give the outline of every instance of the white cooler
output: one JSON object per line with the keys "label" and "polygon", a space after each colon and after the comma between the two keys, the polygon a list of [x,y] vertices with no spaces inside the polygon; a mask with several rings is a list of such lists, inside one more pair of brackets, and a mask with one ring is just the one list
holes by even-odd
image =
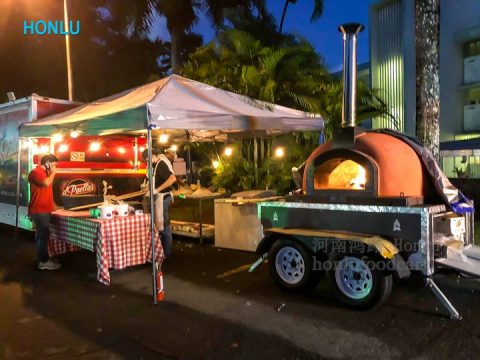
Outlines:
{"label": "white cooler", "polygon": [[[262,228],[257,211],[257,204],[240,204],[228,202],[228,199],[215,199],[214,204],[215,228],[215,246],[217,247],[249,251],[254,252],[263,236]],[[241,199],[264,198],[274,196],[273,191],[257,190],[253,190],[234,194],[233,193],[232,198]]]}

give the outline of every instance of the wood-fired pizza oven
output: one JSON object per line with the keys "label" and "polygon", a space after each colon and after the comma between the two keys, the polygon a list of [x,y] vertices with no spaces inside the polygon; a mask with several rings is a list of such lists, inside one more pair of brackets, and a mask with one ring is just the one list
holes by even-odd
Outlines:
{"label": "wood-fired pizza oven", "polygon": [[[328,142],[318,147],[307,159],[303,179],[303,189],[306,194],[338,201],[347,198],[417,198],[416,203],[423,203],[423,199],[430,199],[436,195],[431,192],[431,181],[419,157],[409,144],[394,136],[386,133],[362,131],[358,128],[345,128],[336,136],[337,141]],[[350,136],[353,141],[344,140]]]}

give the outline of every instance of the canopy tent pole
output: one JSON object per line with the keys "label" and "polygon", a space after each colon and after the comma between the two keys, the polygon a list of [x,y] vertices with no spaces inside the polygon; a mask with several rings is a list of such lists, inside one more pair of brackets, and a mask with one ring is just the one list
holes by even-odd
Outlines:
{"label": "canopy tent pole", "polygon": [[319,145],[321,145],[325,143],[325,134],[323,129],[319,131]]}
{"label": "canopy tent pole", "polygon": [[139,167],[138,154],[138,138],[136,135],[134,138],[134,168],[136,171]]}
{"label": "canopy tent pole", "polygon": [[151,126],[149,125],[147,129],[147,135],[148,157],[148,168],[149,190],[150,212],[150,225],[151,237],[152,267],[153,301],[154,305],[158,303],[156,294],[157,290],[157,280],[156,282],[157,271],[155,259],[155,225],[154,218],[155,220],[154,193],[154,183],[152,157],[152,141]]}
{"label": "canopy tent pole", "polygon": [[21,166],[21,157],[22,141],[20,136],[18,139],[18,145],[17,166],[17,173],[16,194],[16,206],[15,227],[15,241],[19,240],[18,239],[18,227],[19,221],[18,217],[19,217],[20,195],[20,188]]}
{"label": "canopy tent pole", "polygon": [[188,145],[187,150],[186,156],[187,156],[186,162],[187,170],[187,182],[188,184],[192,184],[193,182],[193,173],[192,164],[191,151],[190,134],[188,130],[185,131],[185,132]]}
{"label": "canopy tent pole", "polygon": [[257,189],[259,186],[259,178],[258,159],[258,144],[257,139],[255,136],[253,139],[253,153],[254,167],[255,185]]}

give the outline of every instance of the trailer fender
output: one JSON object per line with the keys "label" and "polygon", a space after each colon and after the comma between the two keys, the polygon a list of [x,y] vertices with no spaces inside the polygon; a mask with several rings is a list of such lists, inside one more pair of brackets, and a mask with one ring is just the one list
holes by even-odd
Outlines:
{"label": "trailer fender", "polygon": [[257,252],[262,254],[268,251],[273,243],[279,238],[287,236],[293,238],[312,238],[311,244],[306,244],[314,253],[318,251],[315,244],[320,240],[337,241],[348,241],[359,242],[373,248],[384,259],[392,263],[392,268],[400,278],[405,278],[410,275],[410,271],[406,262],[405,262],[398,249],[392,242],[387,239],[377,235],[363,234],[334,231],[312,229],[290,228],[271,228],[265,231],[265,236],[258,245]]}
{"label": "trailer fender", "polygon": [[257,247],[256,252],[261,255],[269,251],[270,248],[276,240],[282,236],[281,234],[274,231],[268,231],[267,229],[267,231]]}

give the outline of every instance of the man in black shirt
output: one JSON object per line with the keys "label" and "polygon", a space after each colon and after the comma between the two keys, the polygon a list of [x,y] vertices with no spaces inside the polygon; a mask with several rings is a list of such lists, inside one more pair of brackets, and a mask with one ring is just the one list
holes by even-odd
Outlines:
{"label": "man in black shirt", "polygon": [[[154,195],[163,197],[163,230],[159,232],[159,233],[166,258],[171,255],[172,247],[172,236],[169,215],[169,208],[173,200],[171,193],[172,187],[176,180],[172,165],[176,155],[175,150],[167,149],[164,155],[160,149],[152,148],[152,164],[155,172],[154,177],[155,181],[154,186]],[[145,150],[142,154],[143,159],[148,161],[148,150]]]}

